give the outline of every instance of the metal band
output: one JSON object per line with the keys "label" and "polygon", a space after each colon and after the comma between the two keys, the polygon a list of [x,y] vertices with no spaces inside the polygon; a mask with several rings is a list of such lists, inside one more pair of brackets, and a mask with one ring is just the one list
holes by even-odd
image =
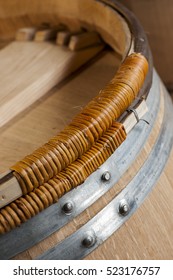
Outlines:
{"label": "metal band", "polygon": [[38,259],[81,259],[90,253],[95,249],[114,233],[138,208],[142,203],[152,189],[160,175],[165,165],[173,143],[173,126],[170,124],[173,117],[173,113],[170,98],[165,97],[165,116],[159,136],[155,145],[147,160],[135,177],[133,179],[119,195],[114,199],[101,211],[97,215],[81,228],[58,245],[41,255]]}
{"label": "metal band", "polygon": [[[151,124],[151,127],[142,122],[138,123],[131,133],[129,134],[127,139],[104,164],[85,181],[81,186],[67,194],[57,203],[53,205],[27,222],[21,225],[22,226],[0,237],[0,259],[8,259],[36,244],[60,228],[87,208],[112,187],[116,183],[131,164],[139,153],[150,134],[158,113],[160,100],[160,93],[159,85],[160,81],[156,73],[154,73],[153,85],[146,102],[149,110],[146,117]],[[70,202],[72,204],[72,208],[70,212],[64,211],[64,205]],[[102,175],[106,173],[104,172],[108,170],[111,175],[110,179],[106,176],[109,180],[103,180]],[[135,146],[134,143],[134,138],[135,140]]]}

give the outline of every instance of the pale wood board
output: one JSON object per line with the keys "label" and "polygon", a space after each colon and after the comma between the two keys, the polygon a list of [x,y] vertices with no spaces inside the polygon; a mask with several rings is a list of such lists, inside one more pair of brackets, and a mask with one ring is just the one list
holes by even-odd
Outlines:
{"label": "pale wood board", "polygon": [[56,29],[52,30],[54,29],[44,29],[46,30],[41,30],[36,32],[34,39],[34,41],[38,42],[42,42],[51,40],[56,38],[57,32],[57,30]]}
{"label": "pale wood board", "polygon": [[70,31],[62,31],[57,33],[56,44],[61,46],[62,45],[67,45],[69,42],[70,38],[72,34]]}
{"label": "pale wood board", "polygon": [[37,28],[31,27],[29,28],[22,28],[18,30],[15,37],[16,41],[32,41],[34,37],[37,30]]}
{"label": "pale wood board", "polygon": [[73,35],[70,40],[69,45],[69,49],[73,51],[75,50],[79,50],[85,48],[83,47],[88,47],[94,45],[99,44],[101,43],[101,39],[98,33],[94,32],[85,32],[83,33],[82,33],[77,36]]}
{"label": "pale wood board", "polygon": [[76,52],[71,52],[66,48],[62,48],[52,43],[48,42],[39,43],[33,42],[13,42],[0,51],[0,70],[1,74],[0,85],[1,90],[0,95],[0,128],[11,119],[26,108],[31,105],[53,87],[66,78],[69,74],[73,72],[97,54],[103,47],[102,45],[86,49]]}

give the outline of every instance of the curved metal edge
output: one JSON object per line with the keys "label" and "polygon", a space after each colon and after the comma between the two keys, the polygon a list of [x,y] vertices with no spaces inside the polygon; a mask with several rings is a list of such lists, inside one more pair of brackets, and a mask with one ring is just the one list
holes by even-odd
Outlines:
{"label": "curved metal edge", "polygon": [[173,125],[172,127],[173,112],[171,102],[167,96],[165,99],[165,115],[161,131],[153,150],[152,150],[147,161],[133,179],[121,193],[115,198],[101,211],[92,219],[77,231],[62,242],[42,255],[37,258],[41,260],[52,259],[82,259],[94,250],[115,232],[120,226],[124,224],[143,202],[159,178],[169,156],[173,143]]}
{"label": "curved metal edge", "polygon": [[[126,140],[104,164],[95,172],[89,176],[85,183],[62,197],[59,202],[51,206],[19,227],[4,235],[0,236],[0,259],[9,259],[31,247],[44,239],[54,232],[56,231],[69,222],[70,220],[78,215],[91,205],[114,185],[128,168],[137,156],[148,138],[151,132],[158,113],[160,100],[159,87],[159,78],[155,72],[154,74],[153,86],[147,99],[147,105],[149,110],[146,117],[150,124],[149,126],[143,122],[139,122],[130,134]],[[73,209],[67,216],[62,210],[63,206],[70,201],[73,205]],[[102,175],[105,171],[109,171],[111,174],[111,179],[107,181],[101,179]],[[131,145],[134,143],[135,138],[135,145]]]}

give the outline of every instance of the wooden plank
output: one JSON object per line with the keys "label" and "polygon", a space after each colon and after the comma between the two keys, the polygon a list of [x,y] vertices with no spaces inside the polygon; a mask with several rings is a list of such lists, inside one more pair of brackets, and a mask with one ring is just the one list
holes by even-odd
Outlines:
{"label": "wooden plank", "polygon": [[71,36],[75,35],[74,33],[67,30],[68,31],[62,31],[57,33],[56,44],[61,46],[64,45],[68,45],[70,40]]}
{"label": "wooden plank", "polygon": [[[102,50],[103,46],[102,45],[76,52],[72,52],[67,49],[62,49],[62,48],[52,44],[44,42],[39,44],[35,42],[13,42],[0,52],[0,61],[1,59],[0,70],[1,74],[0,87],[2,89],[0,96],[0,113],[1,117],[0,122],[0,128],[15,116],[32,104],[41,97],[54,86],[63,80]],[[9,76],[10,78],[10,84],[9,81]]]}
{"label": "wooden plank", "polygon": [[57,35],[56,42],[56,44],[61,46],[62,45],[67,45],[69,42],[71,35],[72,34],[68,31],[61,31],[63,32],[59,32]]}
{"label": "wooden plank", "polygon": [[0,174],[0,208],[1,208],[13,201],[19,197],[22,196],[22,192],[19,184],[17,180],[14,176],[10,175],[12,174],[10,170],[9,172],[3,173],[5,174]]}
{"label": "wooden plank", "polygon": [[34,37],[37,31],[37,28],[32,27],[30,28],[22,28],[17,31],[16,36],[16,41],[29,41],[33,40]]}
{"label": "wooden plank", "polygon": [[72,36],[69,43],[69,49],[73,51],[76,50],[80,50],[87,47],[94,45],[100,44],[102,42],[98,33],[94,32],[85,32],[80,34],[74,35]]}
{"label": "wooden plank", "polygon": [[42,42],[52,40],[56,38],[57,34],[57,32],[63,31],[65,28],[65,26],[63,25],[58,25],[60,26],[55,27],[57,26],[51,28],[42,26],[43,27],[40,27],[38,31],[36,33],[34,39],[37,42]]}
{"label": "wooden plank", "polygon": [[49,29],[44,29],[46,30],[37,31],[35,35],[34,40],[37,42],[42,42],[51,40],[56,38],[57,30]]}

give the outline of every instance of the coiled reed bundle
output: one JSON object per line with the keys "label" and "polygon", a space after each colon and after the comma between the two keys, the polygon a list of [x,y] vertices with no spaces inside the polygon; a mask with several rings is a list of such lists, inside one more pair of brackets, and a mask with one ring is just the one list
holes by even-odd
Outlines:
{"label": "coiled reed bundle", "polygon": [[52,179],[37,188],[29,193],[11,203],[7,206],[0,210],[0,234],[7,232],[21,224],[37,214],[57,201],[63,195],[79,185],[84,182],[86,178],[108,159],[111,155],[121,144],[126,138],[126,133],[122,124],[121,123],[113,122],[111,128],[93,145],[89,151],[88,151],[62,171]]}
{"label": "coiled reed bundle", "polygon": [[72,121],[66,128],[42,147],[38,149],[32,154],[27,156],[22,160],[15,164],[11,169],[14,173],[20,184],[23,194],[26,194],[43,185],[82,156],[110,129],[114,122],[130,105],[136,97],[143,84],[148,70],[148,63],[145,57],[138,53],[134,53],[127,57],[110,83],[102,90],[99,93]]}

